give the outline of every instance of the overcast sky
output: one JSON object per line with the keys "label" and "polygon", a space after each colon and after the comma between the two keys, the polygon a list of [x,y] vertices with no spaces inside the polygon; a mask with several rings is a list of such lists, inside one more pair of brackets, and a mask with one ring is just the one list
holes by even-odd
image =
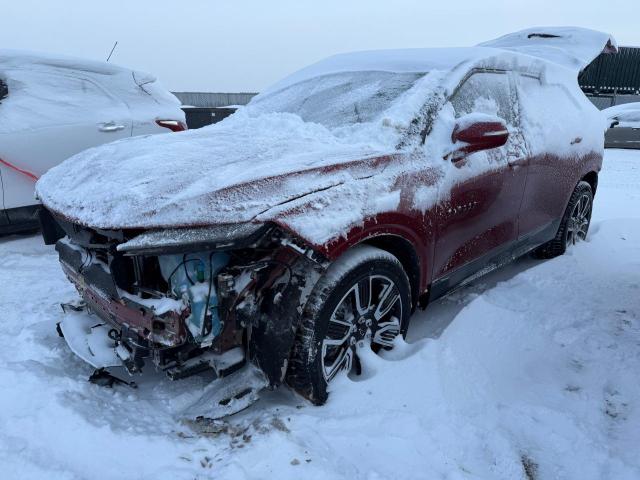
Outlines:
{"label": "overcast sky", "polygon": [[105,60],[114,42],[119,42],[111,62],[153,73],[173,91],[258,91],[286,74],[331,54],[355,50],[412,47],[466,46],[526,27],[544,25],[576,25],[611,32],[621,45],[640,45],[639,18],[628,9],[636,3],[631,0],[436,0],[273,0],[172,0],[56,0],[1,0],[0,5],[0,47],[46,51],[101,60]]}

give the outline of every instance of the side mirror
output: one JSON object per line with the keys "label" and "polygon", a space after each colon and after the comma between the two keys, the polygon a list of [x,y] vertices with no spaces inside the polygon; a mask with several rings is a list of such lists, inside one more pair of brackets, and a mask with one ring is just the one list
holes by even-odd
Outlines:
{"label": "side mirror", "polygon": [[608,128],[613,128],[617,127],[620,123],[618,119],[616,118],[612,118],[614,119],[611,119],[610,127]]}
{"label": "side mirror", "polygon": [[476,113],[472,113],[462,117],[457,121],[452,133],[451,139],[454,145],[453,161],[459,160],[465,156],[474,152],[496,148],[505,145],[509,137],[508,129],[505,121],[497,116],[488,115]]}

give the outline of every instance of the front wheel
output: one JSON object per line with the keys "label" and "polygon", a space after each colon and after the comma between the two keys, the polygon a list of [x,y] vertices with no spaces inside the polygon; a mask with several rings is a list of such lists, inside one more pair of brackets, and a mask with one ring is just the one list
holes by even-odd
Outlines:
{"label": "front wheel", "polygon": [[534,253],[539,258],[552,258],[564,254],[568,247],[572,246],[581,241],[585,240],[589,229],[593,205],[593,193],[590,184],[584,181],[580,181],[571,196],[555,238],[538,248]]}
{"label": "front wheel", "polygon": [[400,334],[402,326],[407,324],[411,310],[410,286],[407,276],[397,258],[385,251],[368,245],[353,248],[332,264],[313,290],[303,316],[292,355],[288,376],[288,383],[301,394],[317,405],[323,404],[328,396],[327,385],[341,372],[360,374],[361,369],[359,354],[363,349],[369,348],[376,352],[382,349],[390,349],[396,336]]}

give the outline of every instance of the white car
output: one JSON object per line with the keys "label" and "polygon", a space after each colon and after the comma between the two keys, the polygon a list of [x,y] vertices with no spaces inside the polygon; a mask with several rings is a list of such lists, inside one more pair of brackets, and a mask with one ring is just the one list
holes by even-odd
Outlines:
{"label": "white car", "polygon": [[631,102],[633,103],[620,104],[601,110],[607,122],[608,129],[605,134],[605,148],[615,148],[640,149],[640,102]]}
{"label": "white car", "polygon": [[0,50],[0,234],[37,227],[38,202],[34,194],[35,181],[48,170],[74,154],[92,147],[137,135],[162,133],[186,129],[185,117],[177,98],[159,84],[153,76],[123,68],[107,63],[9,50]]}

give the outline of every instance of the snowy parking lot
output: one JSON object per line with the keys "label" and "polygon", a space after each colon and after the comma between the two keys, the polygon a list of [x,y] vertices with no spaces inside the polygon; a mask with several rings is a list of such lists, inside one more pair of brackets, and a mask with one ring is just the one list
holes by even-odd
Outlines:
{"label": "snowy parking lot", "polygon": [[119,386],[109,390],[86,382],[93,369],[74,356],[54,329],[63,314],[58,304],[76,299],[76,292],[63,275],[53,248],[44,246],[39,236],[1,238],[0,244],[0,479],[165,479],[244,478],[367,479],[640,479],[640,158],[640,151],[607,151],[588,240],[564,256],[544,262],[526,257],[417,313],[406,343],[382,357],[365,357],[362,377],[338,379],[326,407],[314,407],[287,389],[267,393],[249,409],[217,425],[193,425],[177,420],[176,413],[194,400],[210,378],[202,376],[172,383],[160,374],[136,378],[138,389]]}

